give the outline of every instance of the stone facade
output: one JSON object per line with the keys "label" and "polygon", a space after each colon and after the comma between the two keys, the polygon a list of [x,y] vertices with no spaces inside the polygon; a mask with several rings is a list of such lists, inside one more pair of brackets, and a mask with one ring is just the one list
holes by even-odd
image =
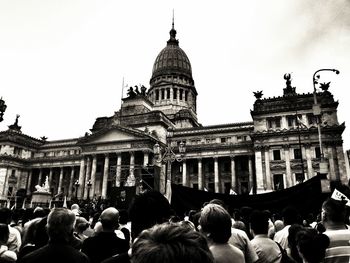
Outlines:
{"label": "stone facade", "polygon": [[[313,94],[297,94],[288,78],[282,96],[270,98],[262,98],[262,93],[256,95],[256,100],[251,111],[252,121],[237,123],[208,126],[203,126],[198,122],[196,104],[197,94],[188,57],[180,47],[173,26],[167,45],[156,58],[148,91],[144,86],[128,90],[128,96],[124,98],[120,110],[112,116],[97,118],[90,132],[81,137],[65,140],[49,141],[45,138],[36,139],[22,133],[17,120],[8,130],[0,132],[0,198],[6,200],[15,196],[20,190],[30,196],[36,185],[42,185],[48,177],[50,191],[53,196],[59,195],[83,199],[98,197],[108,198],[113,187],[125,187],[132,186],[155,187],[164,193],[167,180],[193,188],[221,193],[232,193],[243,194],[273,191],[293,186],[320,173],[320,151],[317,126],[313,113]],[[344,156],[342,145],[342,133],[345,128],[344,123],[339,124],[337,117],[338,103],[329,91],[316,93],[321,106],[322,115],[320,126],[322,131],[323,149],[328,168],[327,179],[347,183],[349,167],[348,155]],[[160,145],[160,155],[155,154],[154,145]],[[170,159],[163,158],[166,150],[172,154]],[[179,152],[179,145],[185,145],[185,152]]]}

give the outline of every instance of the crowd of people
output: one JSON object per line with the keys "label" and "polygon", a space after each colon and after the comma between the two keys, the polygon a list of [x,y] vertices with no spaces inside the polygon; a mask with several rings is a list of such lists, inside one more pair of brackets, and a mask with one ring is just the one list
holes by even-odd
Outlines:
{"label": "crowd of people", "polygon": [[0,208],[0,262],[38,263],[42,262],[89,263],[122,263],[127,262],[138,263],[185,262],[198,263],[245,263],[282,263],[286,262],[309,263],[350,262],[350,245],[349,212],[345,202],[329,198],[323,204],[318,215],[299,215],[297,207],[286,207],[279,214],[264,210],[254,210],[246,206],[231,212],[223,201],[216,199],[204,204],[198,211],[191,210],[183,216],[175,214],[166,198],[157,191],[145,191],[134,198],[127,210],[101,206],[92,210],[87,210],[75,203],[69,208],[55,208],[51,209],[41,208],[12,210],[8,208]]}

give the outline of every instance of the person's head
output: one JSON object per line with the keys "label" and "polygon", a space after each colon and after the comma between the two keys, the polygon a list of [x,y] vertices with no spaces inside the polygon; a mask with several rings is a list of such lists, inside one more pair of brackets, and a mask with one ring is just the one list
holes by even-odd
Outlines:
{"label": "person's head", "polygon": [[231,235],[231,229],[232,223],[231,218],[228,212],[222,206],[215,204],[208,204],[202,210],[199,222],[201,227],[201,231],[205,233],[209,239],[216,243],[226,243],[229,239]]}
{"label": "person's head", "polygon": [[340,224],[344,225],[345,223],[345,216],[346,212],[345,207],[345,202],[336,200],[330,198],[323,202],[322,207],[321,219],[324,225],[327,227],[327,224]]}
{"label": "person's head", "polygon": [[9,229],[7,224],[1,223],[0,224],[0,245],[2,244],[6,244],[8,240],[9,236]]}
{"label": "person's head", "polygon": [[122,210],[119,210],[119,224],[126,225],[128,223],[129,219],[128,211],[124,209],[120,209]]}
{"label": "person's head", "polygon": [[167,222],[171,214],[171,210],[170,205],[168,201],[160,192],[156,191],[146,191],[135,197],[131,203],[129,210],[129,217],[131,221],[131,230],[132,238],[135,239],[143,230],[151,227],[157,224]]}
{"label": "person's head", "polygon": [[38,218],[46,216],[46,214],[43,208],[38,206],[38,207],[35,208],[33,212],[33,218]]}
{"label": "person's head", "polygon": [[322,234],[318,234],[315,229],[306,229],[297,233],[296,239],[296,243],[299,254],[304,260],[305,262],[310,263],[318,263],[322,261],[325,256],[325,252],[330,243],[329,239],[326,235]]}
{"label": "person's head", "polygon": [[277,232],[284,228],[284,224],[282,220],[276,220],[274,223],[276,233]]}
{"label": "person's head", "polygon": [[89,227],[89,223],[85,218],[81,217],[77,217],[76,219],[75,226],[75,231],[78,233],[82,233]]}
{"label": "person's head", "polygon": [[301,260],[300,256],[297,249],[296,241],[296,237],[299,232],[304,231],[305,228],[301,225],[297,224],[292,224],[288,230],[288,243],[290,250],[290,254],[293,259],[298,262],[302,261]]}
{"label": "person's head", "polygon": [[136,263],[161,263],[165,262],[170,263],[184,262],[199,263],[213,263],[214,261],[205,237],[200,233],[193,230],[187,227],[183,227],[177,224],[172,224],[164,223],[143,231],[136,239],[132,247],[132,251],[131,262]]}
{"label": "person's head", "polygon": [[69,242],[72,236],[76,218],[75,214],[70,210],[65,208],[54,208],[50,213],[48,216],[47,221],[47,233],[49,237],[50,241],[57,242]]}
{"label": "person's head", "polygon": [[250,227],[253,232],[254,235],[264,234],[264,235],[268,233],[268,228],[269,224],[268,220],[268,215],[262,211],[255,210],[251,213],[250,218]]}
{"label": "person's head", "polygon": [[118,228],[119,224],[119,212],[116,208],[112,207],[108,207],[110,208],[106,208],[102,213],[101,212],[100,219],[102,226],[103,231],[113,231]]}
{"label": "person's head", "polygon": [[284,208],[282,212],[282,216],[284,224],[285,225],[291,225],[297,223],[298,219],[298,212],[294,207],[290,206]]}
{"label": "person's head", "polygon": [[7,224],[9,224],[11,222],[12,212],[9,208],[3,207],[4,208],[0,208],[0,223]]}

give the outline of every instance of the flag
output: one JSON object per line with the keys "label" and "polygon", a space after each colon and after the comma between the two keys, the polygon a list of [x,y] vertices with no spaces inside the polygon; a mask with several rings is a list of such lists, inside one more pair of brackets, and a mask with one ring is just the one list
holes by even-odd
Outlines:
{"label": "flag", "polygon": [[172,194],[171,181],[169,180],[167,180],[166,189],[164,196],[165,196],[169,203],[170,205],[171,201]]}
{"label": "flag", "polygon": [[308,128],[306,124],[301,120],[299,116],[297,116],[297,121],[299,125],[301,125],[302,128]]}
{"label": "flag", "polygon": [[64,197],[63,208],[67,208],[67,199],[65,195]]}
{"label": "flag", "polygon": [[335,189],[332,194],[331,198],[335,200],[342,201],[347,201],[346,206],[350,206],[350,201],[348,197],[336,189]]}
{"label": "flag", "polygon": [[237,195],[237,194],[231,187],[229,194],[230,195]]}

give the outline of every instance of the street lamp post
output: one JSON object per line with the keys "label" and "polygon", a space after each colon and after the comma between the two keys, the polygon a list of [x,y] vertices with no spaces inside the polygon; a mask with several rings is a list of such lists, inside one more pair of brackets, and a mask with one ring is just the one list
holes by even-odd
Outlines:
{"label": "street lamp post", "polygon": [[7,105],[6,105],[4,100],[3,100],[1,96],[0,101],[0,122],[3,121],[3,117],[5,110],[6,112]]}
{"label": "street lamp post", "polygon": [[75,188],[75,197],[77,201],[78,199],[77,194],[79,186],[80,186],[79,181],[80,180],[76,180],[74,184]]}
{"label": "street lamp post", "polygon": [[316,74],[323,71],[329,71],[334,72],[337,74],[341,73],[338,71],[340,70],[332,69],[318,69],[313,75],[313,96],[314,102],[313,109],[313,113],[316,118],[318,131],[318,135],[320,152],[321,161],[320,162],[320,174],[326,174],[328,173],[328,169],[327,164],[325,161],[323,148],[322,144],[321,123],[322,122],[321,117],[322,113],[321,106],[318,102],[317,99],[317,95],[316,84],[319,84],[318,80],[319,82],[320,75]]}
{"label": "street lamp post", "polygon": [[172,180],[171,175],[171,164],[175,161],[182,162],[183,160],[184,155],[186,151],[185,144],[182,142],[180,142],[178,149],[179,154],[174,153],[174,149],[171,145],[171,139],[173,136],[173,130],[169,128],[167,132],[167,144],[165,148],[164,147],[164,152],[165,153],[161,154],[161,148],[159,144],[157,142],[154,146],[154,149],[155,161],[159,163],[166,163],[167,165],[166,180],[165,192],[166,192],[168,183],[171,183]]}
{"label": "street lamp post", "polygon": [[87,200],[90,200],[90,191],[92,184],[91,180],[89,179],[87,183]]}

